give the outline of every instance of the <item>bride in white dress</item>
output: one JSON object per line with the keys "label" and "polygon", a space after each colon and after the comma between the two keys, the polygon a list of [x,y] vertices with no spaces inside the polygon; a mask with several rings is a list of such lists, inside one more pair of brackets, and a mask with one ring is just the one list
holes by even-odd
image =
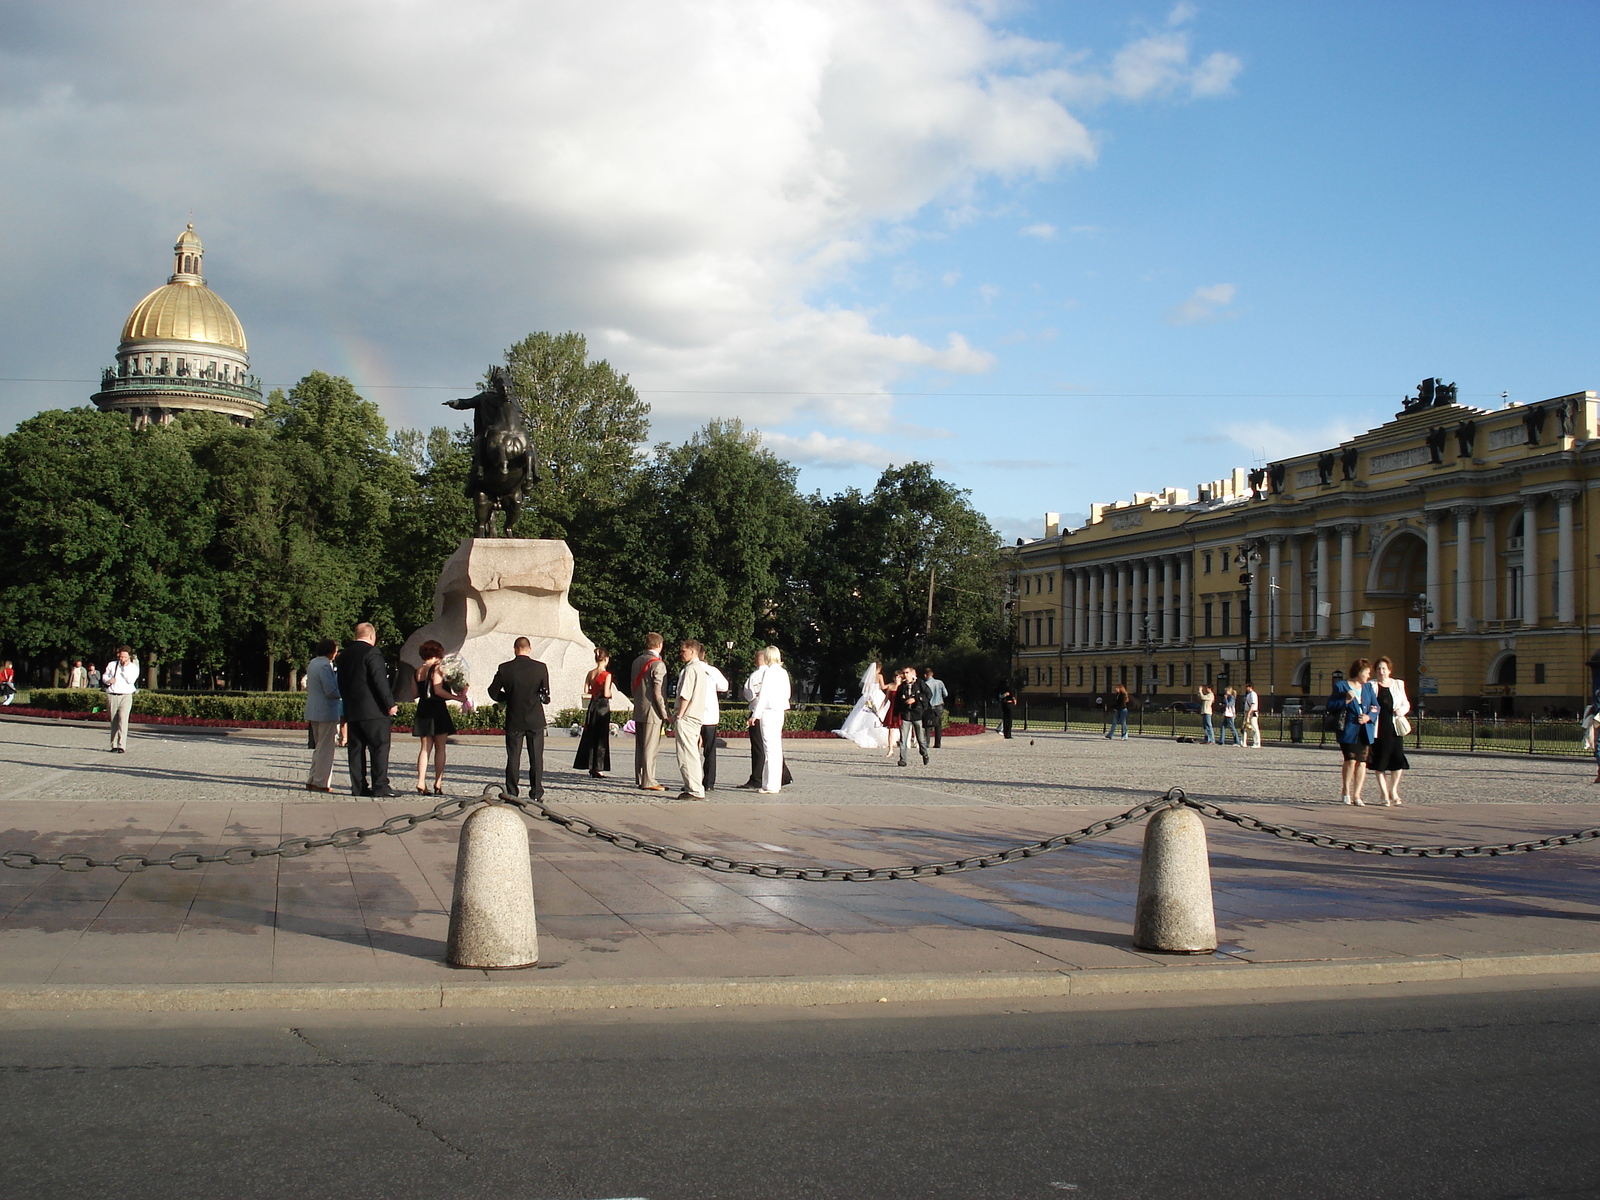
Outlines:
{"label": "bride in white dress", "polygon": [[861,679],[861,696],[841,727],[835,731],[836,735],[866,749],[883,749],[888,746],[888,732],[881,718],[886,701],[878,662],[872,662]]}

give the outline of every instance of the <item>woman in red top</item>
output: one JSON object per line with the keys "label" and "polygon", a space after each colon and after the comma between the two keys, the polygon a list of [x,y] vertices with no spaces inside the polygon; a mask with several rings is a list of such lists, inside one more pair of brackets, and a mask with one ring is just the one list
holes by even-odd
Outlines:
{"label": "woman in red top", "polygon": [[603,647],[596,647],[594,653],[596,665],[585,677],[585,695],[589,698],[583,730],[574,765],[578,769],[586,768],[592,777],[601,778],[611,769],[610,754],[610,701],[615,695],[612,678],[608,670],[610,653]]}
{"label": "woman in red top", "polygon": [[0,667],[0,704],[9,705],[13,702],[16,691],[14,680],[15,674],[11,660],[6,660]]}
{"label": "woman in red top", "polygon": [[895,672],[891,680],[881,681],[885,696],[881,719],[888,732],[888,747],[885,753],[885,758],[895,754],[902,734],[902,714],[895,700],[896,691],[904,680],[905,667]]}

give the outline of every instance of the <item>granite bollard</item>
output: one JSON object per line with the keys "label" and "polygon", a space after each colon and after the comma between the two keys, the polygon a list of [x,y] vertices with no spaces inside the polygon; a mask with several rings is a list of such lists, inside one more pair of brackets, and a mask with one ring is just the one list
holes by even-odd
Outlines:
{"label": "granite bollard", "polygon": [[520,813],[508,805],[491,802],[471,813],[464,822],[460,837],[447,945],[447,963],[455,968],[514,969],[536,966],[538,959],[537,936],[527,825]]}
{"label": "granite bollard", "polygon": [[1215,952],[1217,942],[1207,844],[1202,818],[1192,809],[1180,806],[1160,810],[1148,823],[1144,840],[1133,937],[1135,948],[1169,952],[1197,954]]}

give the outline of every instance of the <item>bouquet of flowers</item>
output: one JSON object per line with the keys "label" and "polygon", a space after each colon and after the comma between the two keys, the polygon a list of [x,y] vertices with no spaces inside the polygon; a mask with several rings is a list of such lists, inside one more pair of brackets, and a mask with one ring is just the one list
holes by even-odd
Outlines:
{"label": "bouquet of flowers", "polygon": [[468,694],[469,680],[468,668],[459,654],[452,653],[445,656],[441,661],[441,667],[447,688],[461,697],[462,712],[472,712],[474,706]]}

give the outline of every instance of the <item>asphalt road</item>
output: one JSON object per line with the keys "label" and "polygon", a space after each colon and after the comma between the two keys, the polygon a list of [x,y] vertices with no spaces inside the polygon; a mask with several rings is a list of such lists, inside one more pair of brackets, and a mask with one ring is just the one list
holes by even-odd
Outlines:
{"label": "asphalt road", "polygon": [[235,1027],[80,1024],[0,1028],[0,1194],[11,1200],[82,1195],[124,1198],[307,1197],[469,1197],[562,1200],[725,1198],[1073,1197],[1130,1198],[1593,1197],[1600,1194],[1600,988],[1562,987],[1543,990],[1137,1010],[796,1017],[622,1015],[521,1025],[481,1015],[467,1028],[322,1017],[245,1019]]}

